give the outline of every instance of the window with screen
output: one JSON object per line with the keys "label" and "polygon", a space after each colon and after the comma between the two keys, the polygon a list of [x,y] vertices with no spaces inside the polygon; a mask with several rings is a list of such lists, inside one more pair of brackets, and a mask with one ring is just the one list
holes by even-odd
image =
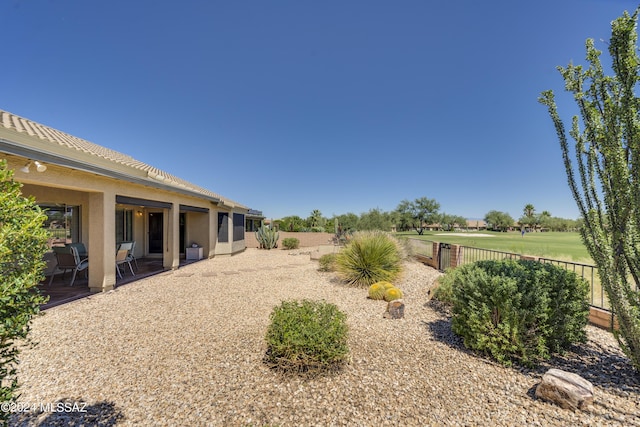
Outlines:
{"label": "window with screen", "polygon": [[235,213],[233,215],[233,241],[239,241],[244,240],[245,231],[245,227],[244,222],[245,217],[243,214]]}
{"label": "window with screen", "polygon": [[218,242],[229,242],[229,214],[225,212],[218,212]]}

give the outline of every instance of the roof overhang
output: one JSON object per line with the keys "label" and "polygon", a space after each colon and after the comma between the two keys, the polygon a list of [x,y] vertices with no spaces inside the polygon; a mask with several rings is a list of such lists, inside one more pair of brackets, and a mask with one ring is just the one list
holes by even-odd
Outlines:
{"label": "roof overhang", "polygon": [[141,178],[116,171],[56,154],[53,154],[38,150],[26,147],[21,144],[17,144],[4,138],[0,138],[0,152],[40,161],[55,165],[114,179],[141,185],[198,198],[208,200],[215,204],[222,203],[221,199],[185,189],[165,184],[160,181]]}

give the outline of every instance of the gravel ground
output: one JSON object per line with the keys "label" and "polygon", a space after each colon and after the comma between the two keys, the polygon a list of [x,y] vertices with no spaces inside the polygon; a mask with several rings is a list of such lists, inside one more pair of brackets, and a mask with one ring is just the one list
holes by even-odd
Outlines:
{"label": "gravel ground", "polygon": [[[640,377],[630,366],[610,333],[589,326],[589,342],[537,369],[507,368],[466,351],[457,337],[452,334],[448,313],[428,296],[438,272],[419,263],[407,263],[405,276],[399,286],[405,292],[405,319],[383,319],[386,303],[366,299],[366,290],[341,285],[332,273],[323,273],[303,250],[294,251],[249,249],[242,254],[199,262],[50,310],[34,321],[32,337],[40,344],[23,352],[20,366],[21,408],[35,409],[14,415],[11,425],[137,425],[303,426],[308,425],[334,426],[523,425],[613,425],[640,426]],[[266,346],[264,338],[272,309],[284,299],[323,299],[338,305],[348,316],[351,362],[341,372],[313,379],[285,376],[269,369],[263,362]],[[586,411],[564,410],[534,397],[535,386],[550,366],[576,372],[595,384],[595,403]]]}

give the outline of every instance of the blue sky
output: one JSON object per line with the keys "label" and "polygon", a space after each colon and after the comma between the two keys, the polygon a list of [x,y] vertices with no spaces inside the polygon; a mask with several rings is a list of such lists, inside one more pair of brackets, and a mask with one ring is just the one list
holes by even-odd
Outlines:
{"label": "blue sky", "polygon": [[506,211],[517,219],[528,202],[559,217],[575,218],[579,215],[567,186],[558,141],[545,108],[536,101],[542,90],[555,89],[561,115],[567,122],[575,111],[555,66],[584,62],[586,38],[595,38],[605,60],[611,21],[639,4],[623,0],[455,1],[330,1],[111,0],[4,0],[0,5],[0,27],[3,31],[0,108],[126,154],[276,218],[291,215],[306,217],[316,208],[327,217],[351,212],[357,214],[376,208],[391,212],[402,199],[435,198],[444,212],[480,219],[490,210]]}

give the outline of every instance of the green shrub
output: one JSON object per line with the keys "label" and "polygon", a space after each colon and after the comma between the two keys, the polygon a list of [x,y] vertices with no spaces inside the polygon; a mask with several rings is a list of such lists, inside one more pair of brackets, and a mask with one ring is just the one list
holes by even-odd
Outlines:
{"label": "green shrub", "polygon": [[319,260],[320,267],[319,270],[327,272],[336,270],[336,267],[335,262],[337,254],[333,253],[328,253],[330,254],[325,254],[320,257]]}
{"label": "green shrub", "polygon": [[527,366],[547,358],[550,354],[564,351],[572,344],[585,341],[589,307],[587,301],[589,285],[574,273],[557,266],[530,261],[503,260],[499,261],[482,261],[460,267],[447,273],[448,278],[444,280],[445,285],[451,280],[453,307],[452,330],[463,338],[466,347],[489,354],[502,363],[510,364],[515,358]]}
{"label": "green shrub", "polygon": [[[19,343],[34,344],[29,340],[30,322],[39,312],[40,305],[48,300],[40,294],[37,285],[43,278],[44,261],[43,256],[47,249],[47,232],[42,226],[46,216],[34,203],[33,199],[23,197],[20,190],[21,185],[13,180],[13,172],[6,167],[6,160],[0,162],[0,403],[16,401],[18,384],[17,372],[20,350]],[[10,411],[0,411],[0,425],[7,421]]]}
{"label": "green shrub", "polygon": [[[453,304],[453,280],[454,275],[448,273],[439,277],[437,280],[436,286],[433,291],[433,298],[445,303],[449,304]],[[451,270],[452,273],[455,270]]]}
{"label": "green shrub", "polygon": [[384,285],[390,282],[377,282],[375,283],[369,287],[368,293],[368,297],[371,299],[376,300],[382,300],[384,299],[384,295],[387,289]]}
{"label": "green shrub", "polygon": [[396,239],[387,233],[378,231],[365,231],[355,233],[350,241],[336,257],[336,269],[342,280],[352,285],[367,287],[374,283],[381,281],[393,282],[400,277],[403,271],[402,260],[404,255],[399,244]]}
{"label": "green shrub", "polygon": [[338,369],[348,361],[349,351],[347,342],[348,334],[348,327],[346,323],[346,315],[333,304],[322,301],[301,300],[303,301],[284,301],[272,311],[266,338],[268,348],[265,360],[271,367],[283,372],[292,373],[304,373],[312,376],[327,371]]}
{"label": "green shrub", "polygon": [[289,250],[293,249],[297,249],[299,246],[299,239],[289,237],[291,238],[285,238],[282,240],[282,244],[284,248]]}
{"label": "green shrub", "polygon": [[401,290],[395,287],[394,287],[387,289],[384,294],[384,300],[388,302],[403,298],[403,294]]}

